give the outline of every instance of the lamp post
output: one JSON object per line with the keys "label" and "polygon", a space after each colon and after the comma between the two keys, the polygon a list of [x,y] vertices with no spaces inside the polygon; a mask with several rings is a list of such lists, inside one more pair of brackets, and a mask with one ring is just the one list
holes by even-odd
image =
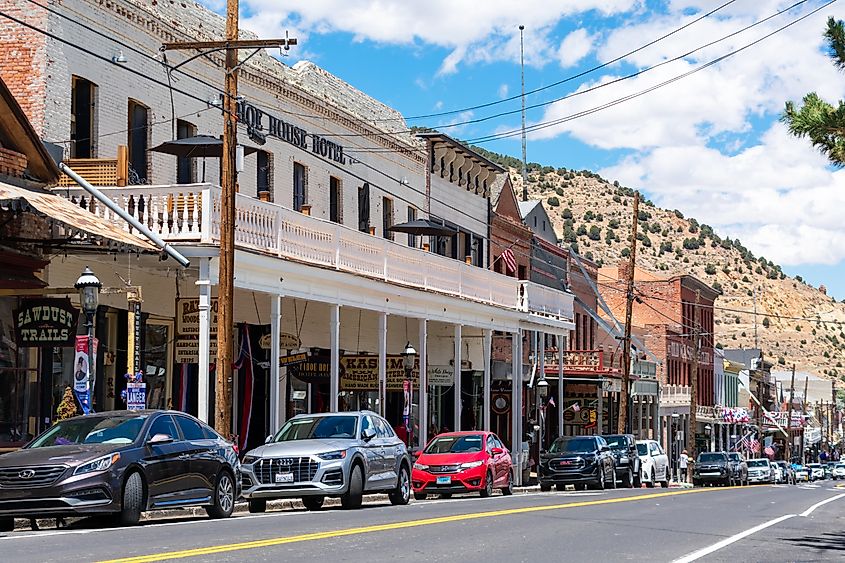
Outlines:
{"label": "lamp post", "polygon": [[402,354],[405,376],[404,388],[405,394],[405,404],[403,408],[403,417],[407,432],[407,446],[410,451],[413,441],[413,424],[412,415],[413,393],[413,387],[412,372],[416,363],[416,352],[409,340]]}
{"label": "lamp post", "polygon": [[88,354],[88,369],[90,396],[90,400],[93,404],[93,391],[95,380],[95,376],[93,359],[94,347],[94,317],[97,311],[98,305],[99,293],[102,286],[100,281],[87,265],[73,287],[79,291],[81,307],[86,316],[86,324],[88,340],[87,352]]}
{"label": "lamp post", "polygon": [[708,443],[709,441],[708,447],[711,452],[715,451],[714,446],[714,442],[712,434],[712,427],[710,424],[706,424],[705,427],[705,432],[707,433],[708,439]]}

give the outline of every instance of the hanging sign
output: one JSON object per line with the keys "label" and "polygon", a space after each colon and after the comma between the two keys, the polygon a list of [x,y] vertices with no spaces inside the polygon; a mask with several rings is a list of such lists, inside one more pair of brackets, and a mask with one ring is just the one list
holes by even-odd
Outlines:
{"label": "hanging sign", "polygon": [[72,306],[70,300],[66,299],[31,299],[23,300],[20,307],[14,314],[15,321],[14,326],[17,343],[23,347],[69,347],[74,345],[79,311]]}
{"label": "hanging sign", "polygon": [[427,381],[428,385],[437,386],[450,386],[454,384],[454,368],[450,365],[429,365],[427,371]]}
{"label": "hanging sign", "polygon": [[[280,333],[280,349],[285,350],[292,350],[300,348],[302,342],[295,335],[288,333]],[[271,348],[271,334],[267,333],[260,338],[259,342],[259,346],[261,349],[268,350]]]}
{"label": "hanging sign", "polygon": [[[176,300],[176,325],[175,358],[176,363],[199,363],[199,298],[181,298]],[[209,354],[212,359],[217,355],[217,344],[218,302],[217,298],[211,298],[209,314],[209,333],[210,343]]]}
{"label": "hanging sign", "polygon": [[[379,360],[378,356],[355,355],[340,357],[340,389],[346,391],[378,391]],[[387,382],[386,391],[402,391],[406,377],[403,357],[399,355],[387,356],[386,376]],[[418,359],[411,373],[412,382],[416,388],[419,384],[419,365]]]}

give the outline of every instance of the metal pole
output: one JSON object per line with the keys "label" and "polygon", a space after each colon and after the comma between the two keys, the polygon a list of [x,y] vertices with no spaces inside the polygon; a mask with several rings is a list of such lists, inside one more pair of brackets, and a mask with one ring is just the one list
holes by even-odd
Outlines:
{"label": "metal pole", "polygon": [[795,363],[792,366],[790,390],[787,425],[789,461],[791,461],[794,454],[794,446],[793,442],[791,424],[793,409],[794,390],[795,378]]}
{"label": "metal pole", "polygon": [[89,385],[89,398],[90,412],[94,413],[94,400],[95,396],[94,389],[95,383],[94,346],[94,313],[86,313],[88,334],[88,348],[87,353],[88,357]]}
{"label": "metal pole", "polygon": [[527,181],[528,183],[527,162],[526,131],[525,96],[524,63],[524,43],[523,39],[524,25],[519,25],[520,35],[520,51],[521,73],[521,104],[522,102],[521,119],[522,165],[522,201],[528,201]]}
{"label": "metal pole", "polygon": [[639,193],[635,191],[633,205],[633,213],[630,243],[630,254],[628,268],[626,275],[626,302],[623,346],[621,391],[620,395],[617,433],[626,434],[627,426],[631,361],[631,345],[632,311],[634,296],[634,283],[636,260],[637,234],[638,221]]}

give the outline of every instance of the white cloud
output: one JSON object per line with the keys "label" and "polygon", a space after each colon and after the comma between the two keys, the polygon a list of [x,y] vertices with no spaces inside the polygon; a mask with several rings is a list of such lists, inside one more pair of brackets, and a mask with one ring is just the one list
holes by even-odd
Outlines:
{"label": "white cloud", "polygon": [[593,50],[593,44],[595,37],[591,35],[583,28],[579,28],[567,35],[560,45],[558,52],[558,59],[561,67],[565,68],[573,66],[579,62]]}
{"label": "white cloud", "polygon": [[504,83],[499,86],[497,94],[500,99],[504,99],[504,98],[508,97],[509,91],[509,87],[507,83]]}

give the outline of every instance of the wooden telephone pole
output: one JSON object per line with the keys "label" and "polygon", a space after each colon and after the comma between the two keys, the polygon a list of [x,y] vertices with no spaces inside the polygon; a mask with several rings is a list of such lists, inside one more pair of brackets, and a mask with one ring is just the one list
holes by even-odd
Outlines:
{"label": "wooden telephone pole", "polygon": [[629,263],[626,273],[626,299],[625,320],[622,356],[622,375],[617,433],[624,434],[627,430],[628,404],[630,381],[631,355],[632,310],[634,298],[634,285],[636,257],[639,198],[639,193],[635,191],[633,203],[633,216],[630,243],[630,250]]}
{"label": "wooden telephone pole", "polygon": [[791,429],[792,424],[791,423],[792,419],[794,394],[795,376],[795,363],[792,367],[790,391],[788,412],[787,429],[788,439],[787,450],[789,453],[789,459],[791,462],[794,452],[794,447]]}
{"label": "wooden telephone pole", "polygon": [[696,299],[693,314],[693,325],[692,329],[693,345],[693,358],[690,383],[690,404],[689,435],[691,435],[691,439],[687,439],[689,443],[688,452],[690,459],[695,459],[697,426],[698,379],[700,355],[700,290],[696,290]]}
{"label": "wooden telephone pole", "polygon": [[801,457],[800,462],[801,464],[805,463],[805,452],[806,424],[807,402],[808,384],[808,377],[805,377],[804,393],[802,400],[802,428],[801,451]]}
{"label": "wooden telephone pole", "polygon": [[[237,79],[239,66],[238,53],[240,49],[259,49],[275,47],[284,48],[297,44],[297,39],[238,40],[239,0],[227,0],[225,41],[204,41],[164,43],[161,50],[176,50],[225,51],[225,75],[222,108],[224,119],[222,151],[220,241],[218,296],[218,318],[214,425],[216,430],[225,436],[233,434],[232,415],[232,380],[234,316],[233,312],[235,209],[237,177],[236,166],[237,144],[238,86]],[[202,378],[208,374],[199,374]]]}

